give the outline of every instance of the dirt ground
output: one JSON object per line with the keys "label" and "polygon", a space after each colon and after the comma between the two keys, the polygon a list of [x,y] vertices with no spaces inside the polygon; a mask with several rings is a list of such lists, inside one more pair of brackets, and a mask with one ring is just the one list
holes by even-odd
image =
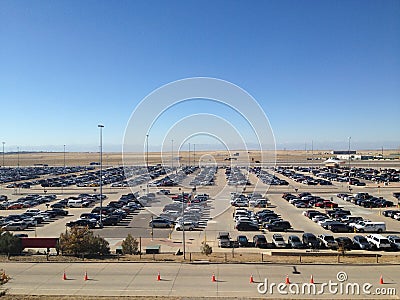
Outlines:
{"label": "dirt ground", "polygon": [[[64,152],[40,152],[30,153],[20,152],[19,155],[16,153],[5,153],[5,166],[17,166],[19,161],[19,166],[32,166],[36,164],[46,164],[50,166],[64,166]],[[261,160],[261,156],[260,151],[252,151],[197,151],[195,154],[191,151],[191,162],[198,162],[206,163],[215,162],[219,164],[231,164],[227,159],[230,158],[238,159],[231,162],[255,162]],[[276,150],[276,162],[305,162],[314,159],[316,164],[332,156],[331,150],[316,150],[312,151],[296,150]],[[66,152],[65,157],[66,166],[88,165],[92,162],[99,162],[99,153],[95,152]],[[162,163],[167,165],[171,165],[171,153],[165,153],[161,156],[159,152],[149,152],[148,159],[149,164],[153,164]],[[106,166],[115,166],[122,165],[122,153],[117,153],[103,152],[103,164]],[[130,153],[124,155],[124,160],[131,162],[145,162],[145,157],[144,153]],[[174,156],[176,161],[184,165],[189,163],[188,152],[182,152]],[[398,160],[400,156],[400,150],[383,150],[384,157],[390,157]],[[374,150],[364,150],[356,152],[359,154],[372,155],[379,155],[382,151]],[[275,153],[274,151],[263,151],[264,157],[273,158]]]}

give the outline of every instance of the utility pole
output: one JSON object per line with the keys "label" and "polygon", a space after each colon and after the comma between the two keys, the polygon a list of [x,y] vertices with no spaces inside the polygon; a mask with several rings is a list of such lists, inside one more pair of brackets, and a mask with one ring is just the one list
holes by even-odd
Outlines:
{"label": "utility pole", "polygon": [[102,185],[102,167],[103,169],[102,160],[102,151],[103,153],[102,144],[102,130],[104,127],[104,125],[99,124],[98,126],[100,129],[100,227],[104,226],[103,225],[102,220],[103,197],[102,190],[103,183]]}
{"label": "utility pole", "polygon": [[2,166],[5,167],[5,153],[4,148],[5,142],[3,141],[2,143],[3,147],[2,151],[3,149],[3,154],[2,152],[3,156],[3,159]]}
{"label": "utility pole", "polygon": [[173,171],[174,165],[174,160],[173,149],[174,151],[173,147],[173,144],[174,140],[172,138],[171,143],[171,171]]}
{"label": "utility pole", "polygon": [[188,165],[190,168],[190,154],[191,156],[190,151],[191,153],[190,148],[190,142],[189,145],[189,150],[188,161]]}
{"label": "utility pole", "polygon": [[349,161],[348,159],[349,171],[349,176],[350,178],[351,163],[351,156],[350,152],[351,146],[351,138],[349,135],[348,140],[348,155]]}

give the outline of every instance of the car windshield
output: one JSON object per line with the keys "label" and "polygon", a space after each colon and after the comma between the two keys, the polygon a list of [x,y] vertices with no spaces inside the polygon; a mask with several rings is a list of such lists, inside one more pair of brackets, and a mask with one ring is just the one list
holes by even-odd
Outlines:
{"label": "car windshield", "polygon": [[332,236],[327,236],[326,235],[325,240],[330,242],[333,241],[334,241],[334,237]]}
{"label": "car windshield", "polygon": [[292,237],[291,240],[293,242],[300,242],[300,241],[299,237],[295,236],[296,237]]}
{"label": "car windshield", "polygon": [[277,236],[279,237],[275,237],[275,241],[284,241],[283,238],[284,237]]}

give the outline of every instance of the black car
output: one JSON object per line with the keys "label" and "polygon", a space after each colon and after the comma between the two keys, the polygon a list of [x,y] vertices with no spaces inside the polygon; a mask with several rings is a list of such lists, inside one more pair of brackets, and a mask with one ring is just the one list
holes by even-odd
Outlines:
{"label": "black car", "polygon": [[107,216],[109,217],[102,218],[102,225],[108,226],[110,225],[114,226],[118,224],[119,220],[119,218],[115,216]]}
{"label": "black car", "polygon": [[300,249],[304,248],[304,244],[303,243],[297,235],[290,235],[288,238],[288,246],[289,244],[291,248],[296,249]]}
{"label": "black car", "polygon": [[259,229],[258,225],[252,222],[238,222],[236,226],[234,227],[239,231],[258,231]]}
{"label": "black car", "polygon": [[340,232],[351,232],[354,230],[350,226],[344,223],[338,222],[337,223],[333,223],[328,225],[328,229],[335,233]]}
{"label": "black car", "polygon": [[339,249],[341,247],[343,247],[345,250],[349,250],[353,249],[354,246],[352,240],[348,237],[339,237],[334,239],[337,241]]}
{"label": "black car", "polygon": [[239,245],[239,247],[247,247],[249,244],[249,242],[246,236],[242,235],[238,235],[240,236],[237,236],[237,241]]}
{"label": "black car", "polygon": [[314,234],[310,233],[304,233],[302,236],[302,241],[304,245],[313,249],[318,249],[319,247],[319,242],[317,238]]}
{"label": "black car", "polygon": [[77,220],[68,222],[66,225],[68,227],[73,227],[77,226],[82,227],[87,227],[91,229],[92,229],[96,227],[96,222],[92,221],[93,220],[83,219],[79,219]]}
{"label": "black car", "polygon": [[371,246],[365,237],[360,235],[357,235],[353,237],[353,243],[354,247],[363,250],[370,250],[371,248]]}
{"label": "black car", "polygon": [[267,248],[267,241],[264,235],[255,235],[253,238],[253,242],[255,247],[262,248]]}
{"label": "black car", "polygon": [[287,221],[279,220],[281,221],[276,221],[270,224],[266,224],[265,227],[268,231],[287,231],[287,230],[292,228],[290,223]]}

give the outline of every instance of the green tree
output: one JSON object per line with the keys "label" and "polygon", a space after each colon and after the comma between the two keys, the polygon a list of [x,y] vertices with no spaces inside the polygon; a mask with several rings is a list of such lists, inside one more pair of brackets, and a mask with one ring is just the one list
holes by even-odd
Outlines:
{"label": "green tree", "polygon": [[59,243],[58,247],[62,254],[68,254],[78,256],[83,254],[94,255],[94,254],[101,255],[105,255],[110,253],[110,249],[109,244],[105,239],[94,235],[93,232],[86,227],[78,227],[76,226],[71,228],[69,232],[63,233],[60,236]]}
{"label": "green tree", "polygon": [[130,254],[130,255],[139,253],[138,252],[138,241],[134,238],[133,238],[131,234],[127,234],[129,235],[123,240],[122,245],[122,250],[124,254]]}
{"label": "green tree", "polygon": [[5,254],[9,255],[7,256],[13,255],[17,255],[21,254],[22,250],[22,246],[20,238],[16,237],[12,234],[10,232],[6,231],[7,232],[1,232],[0,237],[0,253]]}

